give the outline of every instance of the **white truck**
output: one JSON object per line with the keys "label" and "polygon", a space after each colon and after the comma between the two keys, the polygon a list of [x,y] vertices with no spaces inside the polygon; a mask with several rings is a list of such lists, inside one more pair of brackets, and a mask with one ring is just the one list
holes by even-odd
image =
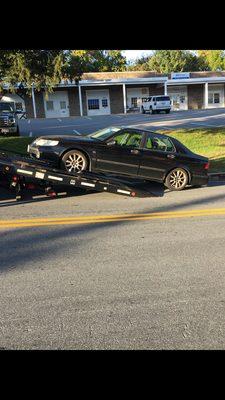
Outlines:
{"label": "white truck", "polygon": [[171,101],[169,96],[165,95],[161,95],[159,96],[154,96],[146,97],[146,98],[142,100],[142,113],[144,113],[148,112],[151,114],[158,113],[162,111],[164,111],[168,114],[171,110]]}

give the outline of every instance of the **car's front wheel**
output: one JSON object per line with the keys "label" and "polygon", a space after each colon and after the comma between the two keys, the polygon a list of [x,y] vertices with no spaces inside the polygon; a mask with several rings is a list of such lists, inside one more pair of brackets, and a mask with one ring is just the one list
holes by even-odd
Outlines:
{"label": "car's front wheel", "polygon": [[170,171],[165,180],[165,185],[169,190],[174,191],[180,191],[184,189],[188,183],[188,174],[184,169],[180,168],[177,168]]}
{"label": "car's front wheel", "polygon": [[88,161],[86,157],[81,151],[76,150],[72,150],[64,154],[64,155],[61,161],[61,168],[71,173],[79,173],[88,169]]}

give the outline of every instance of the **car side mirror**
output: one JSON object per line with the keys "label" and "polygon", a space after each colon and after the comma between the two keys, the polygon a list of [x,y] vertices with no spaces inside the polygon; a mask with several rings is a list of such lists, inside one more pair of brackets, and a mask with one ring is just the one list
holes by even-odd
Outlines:
{"label": "car side mirror", "polygon": [[116,145],[116,140],[112,140],[108,142],[107,141],[107,146],[112,146]]}

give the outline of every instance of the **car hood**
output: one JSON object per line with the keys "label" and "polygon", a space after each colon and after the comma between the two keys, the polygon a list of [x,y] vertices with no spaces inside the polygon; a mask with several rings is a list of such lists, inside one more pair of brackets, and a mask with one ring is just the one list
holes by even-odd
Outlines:
{"label": "car hood", "polygon": [[51,135],[41,136],[37,138],[39,139],[56,140],[60,142],[61,141],[67,141],[72,142],[70,141],[78,142],[76,141],[88,142],[99,141],[96,139],[92,138],[88,136],[74,134],[72,135]]}

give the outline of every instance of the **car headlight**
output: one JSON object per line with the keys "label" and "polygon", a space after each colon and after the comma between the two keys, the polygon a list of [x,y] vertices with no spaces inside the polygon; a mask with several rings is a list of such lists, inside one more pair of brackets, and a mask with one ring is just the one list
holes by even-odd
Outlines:
{"label": "car headlight", "polygon": [[54,146],[58,145],[59,141],[55,140],[43,139],[38,139],[34,141],[33,144],[40,146]]}

